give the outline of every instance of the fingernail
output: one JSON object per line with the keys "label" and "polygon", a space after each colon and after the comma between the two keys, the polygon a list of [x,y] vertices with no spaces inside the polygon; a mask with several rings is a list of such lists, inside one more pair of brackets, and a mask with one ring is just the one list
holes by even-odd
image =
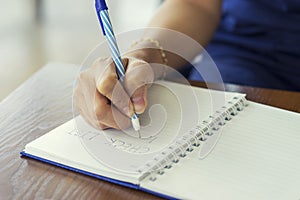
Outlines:
{"label": "fingernail", "polygon": [[143,97],[136,97],[132,99],[134,105],[135,111],[140,112],[144,110],[145,105],[145,101]]}
{"label": "fingernail", "polygon": [[[143,103],[144,99],[143,101],[143,97],[136,97],[131,100],[135,103],[139,103],[137,104],[142,103]],[[142,102],[141,103],[141,101],[142,101]]]}

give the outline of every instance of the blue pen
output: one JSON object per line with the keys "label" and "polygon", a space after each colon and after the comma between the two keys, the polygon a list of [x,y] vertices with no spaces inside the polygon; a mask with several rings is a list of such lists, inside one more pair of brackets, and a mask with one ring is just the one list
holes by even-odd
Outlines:
{"label": "blue pen", "polygon": [[[121,82],[121,84],[124,80],[125,70],[123,65],[122,62],[119,50],[113,30],[110,20],[108,12],[108,8],[106,4],[105,0],[95,0],[95,5],[98,17],[101,27],[102,31],[108,42],[112,57],[116,67],[116,71],[118,75]],[[134,115],[131,119],[132,125],[136,132],[138,130],[139,138],[141,137],[140,132],[140,125],[138,116],[134,111]]]}

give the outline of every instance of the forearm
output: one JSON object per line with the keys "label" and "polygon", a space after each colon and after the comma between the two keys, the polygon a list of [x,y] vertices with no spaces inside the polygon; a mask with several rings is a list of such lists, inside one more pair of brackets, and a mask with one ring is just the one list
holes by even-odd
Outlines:
{"label": "forearm", "polygon": [[[174,30],[192,38],[203,46],[207,45],[211,39],[219,22],[221,9],[221,0],[166,0],[161,6],[150,22],[148,27],[154,27]],[[170,43],[174,43],[174,38],[164,31],[156,30],[154,31],[145,31],[144,37],[152,38],[159,41],[162,47],[170,46]],[[156,50],[144,49],[133,54],[135,54],[148,62],[162,63],[160,52]],[[172,67],[177,68],[185,64],[186,61],[175,53],[167,52],[168,65]],[[195,56],[200,50],[189,45],[186,49],[191,57]],[[141,47],[143,44],[140,44]]]}

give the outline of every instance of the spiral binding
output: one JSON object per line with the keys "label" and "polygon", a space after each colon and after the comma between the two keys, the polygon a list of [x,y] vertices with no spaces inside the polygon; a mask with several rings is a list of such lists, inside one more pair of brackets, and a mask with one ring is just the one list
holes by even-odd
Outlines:
{"label": "spiral binding", "polygon": [[226,121],[231,120],[232,116],[237,115],[239,111],[241,111],[249,104],[244,96],[235,96],[231,101],[227,102],[227,106],[224,106],[213,115],[208,117],[208,119],[203,121],[203,122],[188,133],[184,135],[170,145],[163,151],[156,156],[144,166],[137,171],[141,172],[145,172],[142,179],[150,175],[150,180],[155,182],[157,174],[160,175],[164,174],[164,169],[171,169],[172,165],[179,162],[179,160],[187,155],[187,153],[193,151],[193,149],[199,147],[201,142],[205,142],[214,132],[219,130],[221,126],[225,125]]}

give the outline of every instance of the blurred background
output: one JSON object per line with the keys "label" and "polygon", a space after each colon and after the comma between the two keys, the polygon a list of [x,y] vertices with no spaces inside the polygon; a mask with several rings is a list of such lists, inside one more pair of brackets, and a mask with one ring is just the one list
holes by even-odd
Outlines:
{"label": "blurred background", "polygon": [[[9,0],[0,0],[0,101],[3,99],[42,66],[49,62],[64,62],[76,64],[80,64],[92,49],[104,39],[99,37],[101,34],[94,7],[94,0],[46,0]],[[125,31],[146,26],[156,8],[158,7],[160,0],[107,0],[112,21],[116,34]]]}

